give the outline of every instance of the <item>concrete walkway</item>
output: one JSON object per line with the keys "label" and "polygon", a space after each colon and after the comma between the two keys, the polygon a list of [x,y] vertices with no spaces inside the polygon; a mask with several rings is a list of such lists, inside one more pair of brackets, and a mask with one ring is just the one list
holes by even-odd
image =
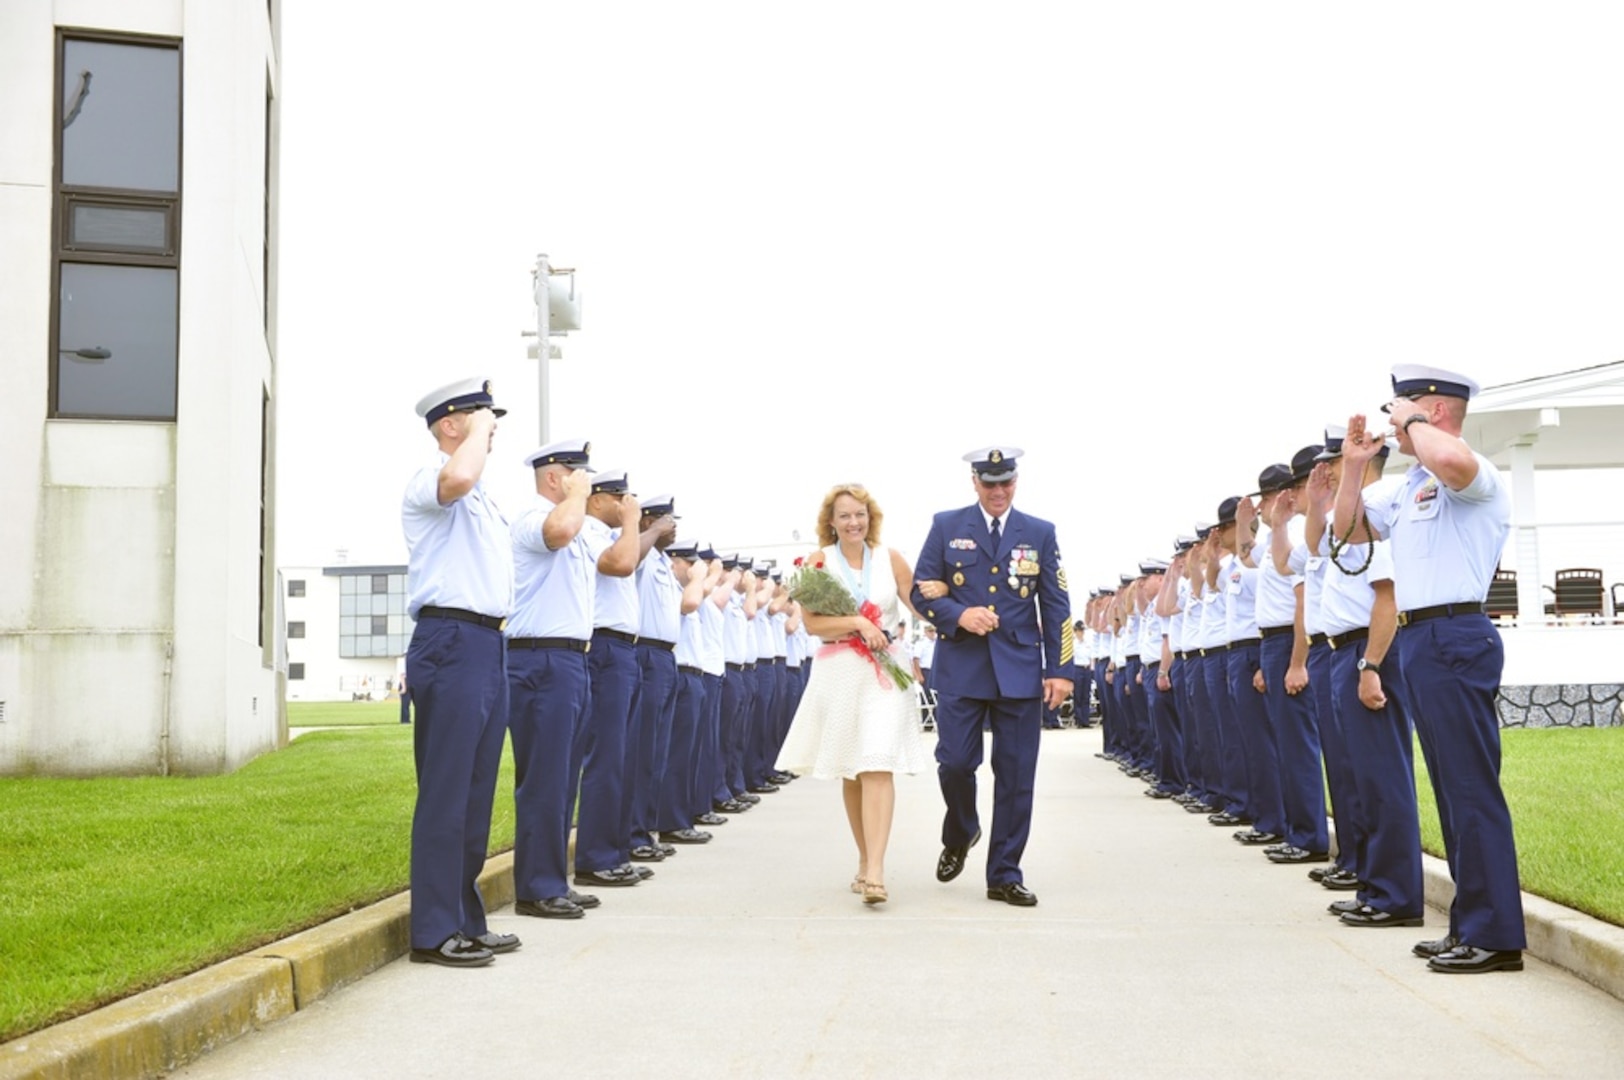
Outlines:
{"label": "concrete walkway", "polygon": [[1148,799],[1112,765],[1096,758],[1098,732],[1045,732],[1033,836],[1023,865],[1041,906],[1026,911],[985,900],[979,847],[963,877],[946,887],[934,881],[940,802],[933,773],[900,779],[886,905],[867,909],[846,889],[855,863],[835,784],[803,779],[717,830],[717,839],[658,865],[656,878],[631,890],[601,890],[605,904],[582,921],[552,922],[496,911],[492,927],[521,934],[525,947],[482,970],[454,971],[400,961],[176,1072],[187,1079],[270,1077],[727,1077],[1185,1076],[1617,1076],[1624,1057],[1624,1003],[1532,957],[1524,973],[1463,977],[1432,974],[1408,952],[1414,941],[1444,933],[1444,917],[1432,911],[1425,931],[1344,928],[1324,912],[1333,895],[1176,807]]}

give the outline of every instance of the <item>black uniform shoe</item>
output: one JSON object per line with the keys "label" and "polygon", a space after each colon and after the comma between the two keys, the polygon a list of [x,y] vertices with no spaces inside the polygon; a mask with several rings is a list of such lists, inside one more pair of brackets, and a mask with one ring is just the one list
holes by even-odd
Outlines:
{"label": "black uniform shoe", "polygon": [[655,862],[662,861],[667,857],[664,852],[652,846],[646,845],[640,845],[631,849],[629,854],[632,861],[637,862]]}
{"label": "black uniform shoe", "polygon": [[1444,973],[1483,973],[1497,971],[1521,971],[1524,967],[1521,950],[1490,950],[1478,948],[1463,943],[1450,950],[1432,957],[1428,962],[1429,970]]}
{"label": "black uniform shoe", "polygon": [[998,900],[1014,906],[1031,907],[1037,904],[1037,897],[1024,884],[1017,882],[1010,882],[991,886],[987,889],[987,897],[994,900]]}
{"label": "black uniform shoe", "polygon": [[1329,903],[1327,909],[1331,915],[1340,917],[1342,915],[1357,912],[1366,906],[1358,899],[1346,899]]}
{"label": "black uniform shoe", "polygon": [[516,935],[491,932],[487,932],[472,939],[476,944],[489,950],[493,953],[509,953],[517,950],[521,944],[520,940]]}
{"label": "black uniform shoe", "polygon": [[662,831],[659,836],[662,842],[673,844],[701,844],[709,842],[712,838],[712,834],[691,828],[672,831]]}
{"label": "black uniform shoe", "polygon": [[1450,934],[1442,938],[1418,942],[1412,949],[1413,954],[1419,957],[1428,959],[1453,950],[1460,944],[1459,939]]}
{"label": "black uniform shoe", "polygon": [[622,872],[619,868],[603,871],[577,871],[573,877],[574,884],[601,887],[627,887],[637,885],[642,879],[634,872]]}
{"label": "black uniform shoe", "polygon": [[702,826],[713,827],[728,824],[728,819],[719,812],[709,811],[696,817],[693,823],[695,827]]}
{"label": "black uniform shoe", "polygon": [[749,806],[736,800],[729,800],[715,805],[715,810],[722,814],[735,814],[742,813],[749,809]]}
{"label": "black uniform shoe", "polygon": [[578,919],[584,916],[583,908],[566,897],[554,897],[542,900],[515,900],[515,912],[521,915],[545,918],[562,919]]}
{"label": "black uniform shoe", "polygon": [[568,894],[568,898],[571,902],[584,909],[598,908],[601,904],[601,900],[595,895],[581,893],[571,889]]}
{"label": "black uniform shoe", "polygon": [[1288,846],[1281,851],[1266,853],[1269,860],[1278,864],[1300,864],[1322,862],[1329,862],[1329,852],[1313,852],[1293,846]]}
{"label": "black uniform shoe", "polygon": [[625,864],[621,869],[630,871],[639,881],[647,880],[655,876],[655,872],[646,866],[640,865]]}
{"label": "black uniform shoe", "polygon": [[945,847],[940,855],[936,872],[937,879],[944,883],[952,881],[962,872],[969,847],[973,848],[982,836],[978,828],[969,844],[963,847]]}
{"label": "black uniform shoe", "polygon": [[760,795],[748,791],[737,796],[735,801],[753,806],[760,803],[761,800]]}
{"label": "black uniform shoe", "polygon": [[435,948],[412,948],[408,960],[413,963],[429,963],[456,968],[482,967],[494,962],[494,953],[490,949],[475,943],[460,933],[455,933]]}
{"label": "black uniform shoe", "polygon": [[1375,928],[1382,927],[1412,927],[1425,925],[1423,916],[1405,917],[1376,909],[1368,905],[1363,905],[1358,910],[1342,914],[1340,920],[1344,925]]}

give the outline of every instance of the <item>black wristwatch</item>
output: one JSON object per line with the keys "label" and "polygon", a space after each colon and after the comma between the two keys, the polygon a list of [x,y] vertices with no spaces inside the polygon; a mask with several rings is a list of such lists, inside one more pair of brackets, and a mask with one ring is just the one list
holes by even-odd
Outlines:
{"label": "black wristwatch", "polygon": [[1430,420],[1425,414],[1417,413],[1406,419],[1402,425],[1402,429],[1407,432],[1410,426],[1416,423],[1430,424]]}
{"label": "black wristwatch", "polygon": [[1371,662],[1361,657],[1357,662],[1356,667],[1359,672],[1369,671],[1380,674],[1380,664]]}

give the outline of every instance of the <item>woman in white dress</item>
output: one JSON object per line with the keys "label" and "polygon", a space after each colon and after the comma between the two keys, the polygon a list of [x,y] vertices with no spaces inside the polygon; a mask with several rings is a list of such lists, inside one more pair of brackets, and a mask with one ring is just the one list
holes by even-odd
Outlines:
{"label": "woman in white dress", "polygon": [[868,904],[885,902],[884,863],[895,803],[894,772],[918,773],[931,762],[920,735],[916,696],[912,688],[901,689],[854,649],[837,644],[856,637],[875,650],[888,643],[882,626],[896,626],[912,585],[911,569],[899,553],[879,546],[882,512],[862,486],[849,483],[835,487],[824,497],[817,521],[823,564],[859,601],[872,601],[881,611],[879,627],[862,616],[803,615],[807,631],[833,647],[820,651],[777,761],[777,768],[822,778],[842,777],[843,800],[859,856],[858,872],[850,887]]}

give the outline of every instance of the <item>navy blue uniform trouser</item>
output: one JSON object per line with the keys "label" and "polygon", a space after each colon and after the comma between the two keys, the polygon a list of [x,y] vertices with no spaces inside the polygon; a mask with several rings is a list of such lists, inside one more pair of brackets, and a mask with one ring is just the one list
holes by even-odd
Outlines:
{"label": "navy blue uniform trouser", "polygon": [[699,787],[696,793],[695,817],[712,811],[715,806],[731,798],[732,794],[727,785],[723,723],[724,676],[708,674],[704,675],[705,690],[705,708],[700,755]]}
{"label": "navy blue uniform trouser", "polygon": [[639,678],[636,646],[616,638],[595,633],[589,658],[591,693],[583,746],[575,866],[578,872],[608,871],[624,864],[629,860],[629,828],[625,816],[627,740],[631,717],[637,705]]}
{"label": "navy blue uniform trouser", "polygon": [[1469,945],[1490,950],[1523,949],[1526,943],[1512,821],[1499,780],[1501,755],[1499,721],[1495,705],[1504,659],[1503,644],[1491,621],[1483,614],[1424,620],[1399,629],[1397,643],[1416,728],[1421,740],[1445,833],[1448,860],[1456,890],[1450,913],[1450,933]]}
{"label": "navy blue uniform trouser", "polygon": [[776,664],[766,659],[758,659],[755,669],[755,692],[749,721],[745,768],[746,786],[759,786],[763,784],[775,756],[774,739],[777,684]]}
{"label": "navy blue uniform trouser", "polygon": [[1286,827],[1280,783],[1278,751],[1274,730],[1270,722],[1263,695],[1255,689],[1253,677],[1259,666],[1259,647],[1255,642],[1231,646],[1226,656],[1228,681],[1238,733],[1243,745],[1247,782],[1249,815],[1259,831],[1284,836]]}
{"label": "navy blue uniform trouser", "polygon": [[1151,730],[1150,715],[1143,686],[1138,679],[1144,668],[1139,657],[1128,657],[1125,666],[1119,674],[1124,703],[1130,720],[1128,728],[1128,752],[1133,763],[1140,768],[1150,768],[1154,759],[1154,740]]}
{"label": "navy blue uniform trouser", "polygon": [[1364,654],[1367,642],[1356,641],[1333,650],[1331,661],[1333,707],[1337,710],[1358,796],[1360,818],[1358,864],[1361,882],[1360,899],[1378,910],[1406,918],[1422,916],[1425,901],[1411,730],[1400,692],[1402,669],[1396,650],[1383,659],[1381,681],[1388,700],[1384,708],[1372,711],[1360,701],[1358,661]]}
{"label": "navy blue uniform trouser", "polygon": [[1332,828],[1336,841],[1336,866],[1360,877],[1356,853],[1363,842],[1360,832],[1361,815],[1352,768],[1342,730],[1342,720],[1334,704],[1331,679],[1333,649],[1322,641],[1310,646],[1307,665],[1310,679],[1308,692],[1314,694],[1332,816]]}
{"label": "navy blue uniform trouser", "polygon": [[626,798],[630,846],[652,845],[664,775],[668,767],[679,680],[674,651],[639,643],[637,647],[640,676],[640,687],[636,728],[637,741],[635,761],[629,760]]}
{"label": "navy blue uniform trouser", "polygon": [[723,716],[723,733],[725,748],[725,781],[729,789],[730,799],[746,793],[745,762],[750,723],[754,708],[755,686],[754,668],[733,669],[729,667],[724,685]]}
{"label": "navy blue uniform trouser", "polygon": [[1285,686],[1295,635],[1289,632],[1264,638],[1260,647],[1260,661],[1267,685],[1265,703],[1276,738],[1286,843],[1314,853],[1329,851],[1319,730],[1312,695],[1306,688],[1296,694],[1288,693]]}
{"label": "navy blue uniform trouser", "polygon": [[1210,652],[1203,659],[1203,677],[1220,753],[1220,787],[1218,793],[1223,800],[1221,809],[1237,815],[1247,814],[1249,803],[1245,749],[1242,741],[1230,692],[1227,665],[1228,652]]}
{"label": "navy blue uniform trouser", "polygon": [[407,654],[407,676],[416,709],[413,742],[418,791],[412,823],[410,871],[410,940],[413,948],[435,948],[458,932],[472,938],[487,932],[484,903],[477,882],[486,859],[497,775],[507,728],[508,690],[505,663],[505,642],[500,631],[456,620],[430,616],[417,622]]}
{"label": "navy blue uniform trouser", "polygon": [[938,736],[936,753],[939,780],[946,807],[942,833],[943,847],[967,847],[980,828],[976,804],[976,771],[984,757],[983,724],[990,723],[992,735],[992,766],[994,777],[994,810],[985,877],[989,886],[1023,881],[1019,864],[1030,833],[1036,763],[1041,736],[1042,699],[981,699],[941,694],[937,708]]}
{"label": "navy blue uniform trouser", "polygon": [[515,896],[522,900],[543,900],[568,895],[568,837],[573,807],[570,801],[572,751],[580,727],[585,723],[590,694],[586,654],[565,649],[512,649],[509,654],[510,727],[515,767],[515,825],[514,864]]}
{"label": "navy blue uniform trouser", "polygon": [[686,671],[679,669],[667,767],[661,785],[655,825],[659,832],[672,832],[693,827],[695,816],[708,810],[708,796],[704,810],[697,808],[697,792],[702,791],[699,753],[706,706],[704,676],[697,671]]}
{"label": "navy blue uniform trouser", "polygon": [[1183,740],[1174,692],[1170,689],[1164,692],[1159,687],[1160,662],[1144,667],[1144,688],[1155,734],[1156,757],[1154,767],[1159,780],[1157,788],[1173,794],[1184,792],[1187,782],[1183,766]]}

